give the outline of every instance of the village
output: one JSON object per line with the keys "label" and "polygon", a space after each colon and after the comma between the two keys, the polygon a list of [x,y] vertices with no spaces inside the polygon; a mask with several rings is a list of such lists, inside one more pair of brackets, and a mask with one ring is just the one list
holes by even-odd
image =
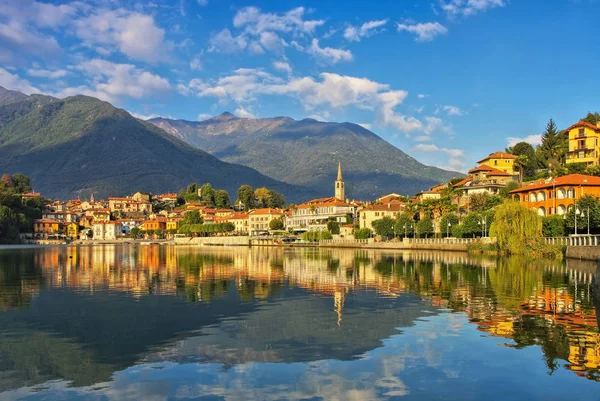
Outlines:
{"label": "village", "polygon": [[[110,197],[105,200],[96,200],[93,195],[87,200],[48,201],[43,204],[42,218],[34,221],[32,233],[20,234],[23,240],[114,241],[129,239],[170,239],[178,235],[201,236],[263,236],[268,235],[301,236],[305,241],[338,238],[369,238],[377,235],[381,238],[400,237],[484,237],[488,235],[492,217],[485,213],[507,199],[517,200],[543,218],[561,219],[565,229],[574,226],[574,234],[578,234],[577,230],[595,230],[598,223],[587,205],[587,210],[572,210],[581,198],[600,196],[600,177],[593,174],[598,170],[600,151],[600,124],[580,121],[563,131],[569,145],[561,167],[548,162],[548,174],[524,182],[527,156],[501,151],[494,152],[482,158],[465,178],[457,178],[411,196],[401,194],[403,188],[398,188],[398,193],[384,194],[373,200],[352,200],[346,197],[346,184],[343,177],[342,162],[338,162],[337,179],[332,183],[334,196],[309,200],[299,205],[290,204],[285,207],[249,207],[239,199],[229,208],[215,207],[207,203],[201,187],[193,187],[197,194],[192,201],[183,200],[178,193],[153,194],[138,192],[126,197]],[[41,193],[30,192],[22,194],[22,199],[43,198]],[[567,219],[569,212],[575,213],[571,225]]]}

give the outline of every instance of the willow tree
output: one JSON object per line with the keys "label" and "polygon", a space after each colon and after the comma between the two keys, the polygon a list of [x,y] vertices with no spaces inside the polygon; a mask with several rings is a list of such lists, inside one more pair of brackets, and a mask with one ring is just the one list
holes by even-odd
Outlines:
{"label": "willow tree", "polygon": [[494,221],[491,226],[490,235],[496,238],[500,249],[506,251],[511,254],[524,254],[531,239],[542,237],[542,219],[536,212],[527,208],[516,201],[508,201],[496,208]]}

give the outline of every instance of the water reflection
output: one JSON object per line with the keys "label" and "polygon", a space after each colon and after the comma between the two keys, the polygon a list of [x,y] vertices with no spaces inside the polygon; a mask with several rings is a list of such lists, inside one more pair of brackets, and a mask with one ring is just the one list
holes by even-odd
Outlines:
{"label": "water reflection", "polygon": [[[540,349],[542,361],[531,365],[555,377],[599,380],[600,338],[594,304],[599,302],[593,278],[597,266],[584,263],[525,262],[518,258],[494,260],[468,258],[462,254],[387,252],[357,250],[256,248],[212,249],[160,246],[105,246],[8,249],[0,251],[0,393],[0,399],[60,393],[62,397],[94,396],[93,388],[109,388],[121,396],[144,377],[154,377],[177,389],[177,395],[167,394],[162,399],[206,396],[243,399],[248,389],[255,389],[257,399],[297,398],[317,395],[326,399],[373,399],[415,395],[433,395],[442,388],[425,390],[415,382],[438,379],[440,383],[460,377],[474,395],[478,386],[463,379],[469,370],[479,375],[486,369],[505,369],[490,360],[505,361],[510,349],[519,350],[521,359]],[[479,349],[486,353],[479,358],[464,357]],[[142,391],[163,393],[146,385]],[[482,340],[481,336],[501,340],[492,343]],[[43,391],[30,393],[43,383]],[[526,358],[518,363],[527,367]]]}

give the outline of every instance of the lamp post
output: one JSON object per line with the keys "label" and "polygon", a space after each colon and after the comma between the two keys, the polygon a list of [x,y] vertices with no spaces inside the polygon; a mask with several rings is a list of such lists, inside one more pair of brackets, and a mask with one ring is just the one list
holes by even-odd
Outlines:
{"label": "lamp post", "polygon": [[404,238],[408,237],[407,236],[407,226],[408,225],[404,224],[404,231],[405,233]]}
{"label": "lamp post", "polygon": [[480,219],[479,224],[482,228],[482,237],[486,237],[487,233],[486,227],[487,221],[487,217],[485,216],[483,216],[481,220]]}
{"label": "lamp post", "polygon": [[587,234],[589,237],[590,233],[590,209],[588,205],[587,212]]}
{"label": "lamp post", "polygon": [[448,221],[447,228],[447,238],[449,238],[449,232],[451,225],[450,221],[449,223]]}
{"label": "lamp post", "polygon": [[578,226],[577,228],[577,223],[579,212],[576,205],[575,204],[574,215],[575,222],[574,225],[574,230],[575,230],[574,234],[577,235],[578,235],[578,230],[577,232]]}

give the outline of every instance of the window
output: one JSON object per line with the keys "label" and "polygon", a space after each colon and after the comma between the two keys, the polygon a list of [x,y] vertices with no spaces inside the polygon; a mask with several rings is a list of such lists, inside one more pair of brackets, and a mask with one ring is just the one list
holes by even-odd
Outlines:
{"label": "window", "polygon": [[585,152],[583,151],[579,151],[578,154],[578,158],[584,158],[585,156]]}
{"label": "window", "polygon": [[584,128],[580,128],[578,134],[579,137],[583,137],[585,136],[585,132]]}
{"label": "window", "polygon": [[498,165],[498,160],[495,160],[494,163],[494,165]]}

